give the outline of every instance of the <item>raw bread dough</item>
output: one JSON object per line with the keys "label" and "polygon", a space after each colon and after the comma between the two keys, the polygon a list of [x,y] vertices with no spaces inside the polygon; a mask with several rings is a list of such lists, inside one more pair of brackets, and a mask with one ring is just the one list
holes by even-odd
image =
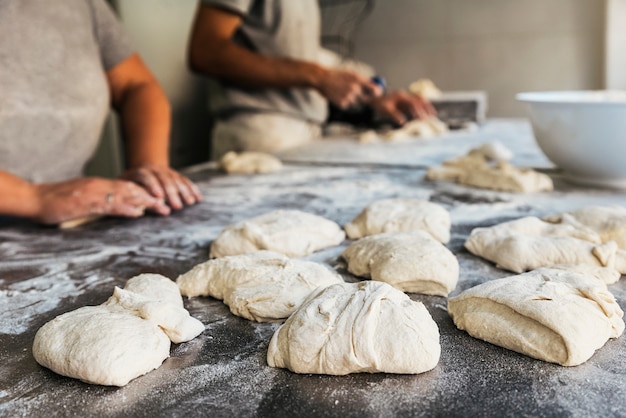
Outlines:
{"label": "raw bread dough", "polygon": [[594,266],[602,266],[615,269],[622,274],[626,273],[626,251],[618,249],[616,243],[612,241],[602,244],[599,235],[590,229],[565,223],[559,224],[553,224],[531,216],[485,228],[475,228],[465,242],[465,248],[474,254],[496,263],[498,267],[519,273],[529,270],[559,264],[584,264]]}
{"label": "raw bread dough", "polygon": [[423,230],[429,233],[440,242],[445,243],[449,241],[451,224],[450,216],[446,209],[439,205],[427,201],[416,199],[393,198],[375,201],[360,212],[354,219],[344,226],[345,231],[350,239],[356,239],[375,234],[391,232],[409,232]]}
{"label": "raw bread dough", "polygon": [[88,306],[60,315],[40,328],[35,337],[33,345],[33,355],[37,362],[59,374],[94,384],[118,386],[124,386],[131,380],[159,367],[168,356],[171,342],[178,343],[191,340],[204,330],[203,324],[194,318],[184,309],[181,295],[175,283],[168,278],[155,274],[142,274],[129,280],[124,289],[116,287],[112,296],[103,304],[96,306]]}
{"label": "raw bread dough", "polygon": [[448,126],[436,117],[432,116],[424,119],[415,119],[405,123],[402,127],[395,129],[390,129],[379,133],[374,130],[368,130],[359,134],[358,139],[360,143],[393,142],[415,139],[430,139],[436,136],[449,132]]}
{"label": "raw bread dough", "polygon": [[214,258],[248,253],[264,249],[281,253],[290,257],[301,257],[322,249],[340,244],[345,238],[345,234],[338,224],[322,217],[309,213],[296,210],[277,210],[226,227],[212,244],[210,251],[210,258]]}
{"label": "raw bread dough", "polygon": [[341,277],[320,264],[313,262],[289,258],[281,254],[268,251],[260,251],[248,254],[224,257],[198,264],[176,280],[182,295],[190,297],[201,296],[210,296],[222,300],[229,306],[232,313],[250,320],[265,322],[280,320],[288,317],[303,301],[316,288],[344,282]]}
{"label": "raw bread dough", "polygon": [[465,291],[458,296],[448,299],[448,311],[457,327],[475,337],[534,358],[567,366],[579,365],[587,360],[610,338],[618,338],[624,330],[623,313],[613,296],[602,282],[571,271],[548,269],[540,269],[524,274],[490,281]]}
{"label": "raw bread dough", "polygon": [[602,242],[615,241],[620,249],[626,250],[626,208],[619,206],[590,206],[569,212],[548,216],[543,219],[549,222],[570,224],[580,229],[587,228],[596,232],[599,236]]}
{"label": "raw bread dough", "polygon": [[238,153],[232,151],[227,153],[220,159],[219,164],[221,169],[228,173],[252,174],[259,173],[268,173],[278,171],[282,169],[282,164],[279,159],[272,155],[265,153],[253,151],[249,151]]}
{"label": "raw bread dough", "polygon": [[529,168],[519,168],[512,165],[505,160],[512,158],[512,153],[500,144],[488,143],[471,150],[466,155],[445,161],[441,166],[434,166],[429,168],[426,175],[427,180],[440,180],[453,181],[470,186],[496,190],[527,193],[553,190],[553,184],[550,177]]}
{"label": "raw bread dough", "polygon": [[267,359],[269,366],[287,368],[293,372],[336,375],[365,372],[372,373],[377,372],[411,374],[421,373],[435,368],[440,356],[439,332],[437,326],[422,303],[413,301],[405,294],[385,283],[368,281],[364,282],[336,284],[314,292],[289,318],[274,334],[269,345]]}
{"label": "raw bread dough", "polygon": [[408,90],[412,93],[416,95],[420,96],[427,100],[432,100],[441,97],[442,93],[440,89],[436,87],[436,86],[432,80],[424,78],[422,78],[410,84]]}
{"label": "raw bread dough", "polygon": [[422,231],[417,231],[406,233],[389,233],[370,236],[356,241],[343,251],[342,256],[348,263],[348,270],[354,275],[388,283],[401,291],[443,296],[447,296],[456,286],[459,274],[459,266],[456,257],[443,245],[426,232]]}

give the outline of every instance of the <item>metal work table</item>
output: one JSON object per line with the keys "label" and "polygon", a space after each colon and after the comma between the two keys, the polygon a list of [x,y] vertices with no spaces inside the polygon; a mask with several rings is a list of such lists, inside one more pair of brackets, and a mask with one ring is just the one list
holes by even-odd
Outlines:
{"label": "metal work table", "polygon": [[[185,300],[186,309],[205,324],[206,330],[194,341],[172,346],[171,357],[158,369],[119,388],[90,385],[58,375],[36,364],[31,352],[33,338],[39,327],[59,314],[87,305],[102,304],[112,293],[113,287],[142,272],[156,272],[173,279],[206,259],[211,241],[229,224],[279,208],[302,209],[344,224],[369,203],[380,198],[405,197],[428,199],[449,209],[453,225],[449,247],[456,255],[461,266],[459,283],[452,295],[482,282],[512,274],[468,253],[462,246],[471,229],[529,215],[539,216],[592,204],[626,204],[626,191],[581,188],[564,182],[534,144],[527,122],[520,120],[495,120],[471,133],[459,133],[425,142],[415,141],[396,144],[358,144],[352,139],[327,140],[281,155],[288,163],[282,172],[258,176],[222,175],[210,164],[188,170],[206,197],[202,203],[167,217],[148,216],[139,220],[107,219],[69,231],[43,227],[24,222],[0,225],[0,417],[102,416],[107,417],[286,416],[363,417],[410,416],[542,416],[551,417],[626,416],[626,336],[610,341],[582,366],[564,367],[535,360],[473,338],[456,329],[446,311],[446,298],[411,294],[412,298],[423,302],[440,328],[442,352],[437,368],[421,375],[361,374],[344,376],[298,375],[287,370],[268,367],[265,359],[268,342],[278,325],[255,323],[232,315],[221,301],[203,297]],[[540,167],[554,178],[555,192],[525,195],[488,191],[451,184],[424,181],[425,167],[466,151],[479,143],[497,139],[515,152],[514,163]],[[349,281],[357,280],[348,273],[339,255],[349,242],[306,257],[333,267]],[[610,286],[621,307],[626,309],[626,280]]]}

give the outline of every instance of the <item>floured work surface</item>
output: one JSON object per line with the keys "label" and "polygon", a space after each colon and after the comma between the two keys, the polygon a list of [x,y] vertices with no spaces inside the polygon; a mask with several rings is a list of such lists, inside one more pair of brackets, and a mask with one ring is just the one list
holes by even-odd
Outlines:
{"label": "floured work surface", "polygon": [[[192,175],[204,192],[205,202],[168,217],[149,217],[137,220],[106,219],[70,231],[45,228],[24,223],[0,226],[0,382],[0,417],[84,416],[87,410],[92,416],[338,416],[344,417],[415,416],[616,416],[626,411],[626,338],[611,340],[584,364],[569,368],[535,360],[473,338],[456,328],[445,310],[445,297],[410,294],[411,298],[423,302],[440,329],[441,359],[433,370],[419,375],[363,374],[343,376],[301,375],[266,366],[267,346],[278,324],[252,322],[232,315],[221,301],[206,297],[185,299],[185,306],[207,329],[193,341],[173,346],[170,357],[161,367],[121,388],[94,386],[54,374],[36,363],[30,350],[37,328],[58,315],[82,306],[99,304],[109,296],[113,285],[123,285],[127,278],[143,272],[159,273],[173,279],[206,259],[210,243],[226,225],[279,208],[305,210],[344,225],[374,200],[395,197],[425,199],[445,206],[452,218],[451,241],[447,244],[461,264],[459,282],[451,297],[481,282],[512,275],[463,250],[463,244],[474,226],[488,226],[524,216],[542,216],[590,205],[626,205],[626,193],[573,187],[555,177],[555,192],[523,195],[481,190],[453,184],[423,182],[424,170],[402,168],[288,166],[280,173],[253,176],[221,175],[215,170],[196,170]],[[337,269],[347,281],[355,281],[339,256],[350,240],[340,245],[306,257]],[[626,308],[626,278],[609,287],[622,308]]]}

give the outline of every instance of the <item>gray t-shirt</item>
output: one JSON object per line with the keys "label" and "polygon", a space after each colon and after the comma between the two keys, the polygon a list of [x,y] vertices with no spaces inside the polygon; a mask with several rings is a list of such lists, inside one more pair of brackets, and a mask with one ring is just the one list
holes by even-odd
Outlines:
{"label": "gray t-shirt", "polygon": [[[234,37],[235,42],[244,47],[264,55],[286,57],[313,62],[318,62],[320,45],[320,14],[317,0],[202,0],[203,4],[221,7],[241,15],[243,22]],[[224,82],[211,82],[209,103],[212,113],[219,118],[228,116],[241,111],[263,111],[278,112],[319,123],[323,122],[327,116],[327,102],[320,94],[312,89],[301,88],[285,89],[243,89]]]}
{"label": "gray t-shirt", "polygon": [[0,170],[7,171],[34,182],[52,182],[80,176],[85,165],[92,156],[97,146],[103,124],[110,108],[110,97],[105,71],[115,66],[133,53],[130,43],[108,5],[102,0],[0,0]]}

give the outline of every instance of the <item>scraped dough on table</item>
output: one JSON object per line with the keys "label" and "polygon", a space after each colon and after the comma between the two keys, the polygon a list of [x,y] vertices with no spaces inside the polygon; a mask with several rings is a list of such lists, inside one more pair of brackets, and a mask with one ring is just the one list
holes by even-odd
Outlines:
{"label": "scraped dough on table", "polygon": [[516,167],[506,161],[511,158],[512,153],[501,144],[488,143],[471,150],[465,155],[444,161],[442,165],[430,167],[427,172],[426,178],[433,181],[437,180],[452,181],[475,187],[504,191],[529,193],[553,190],[553,184],[550,177],[533,169]]}
{"label": "scraped dough on table", "polygon": [[219,165],[222,170],[228,173],[250,174],[261,173],[269,173],[278,171],[282,169],[282,163],[279,159],[272,155],[265,153],[253,151],[248,151],[237,153],[233,151],[230,151],[223,156],[219,161]]}
{"label": "scraped dough on table", "polygon": [[435,116],[431,116],[423,119],[416,119],[406,122],[402,127],[395,129],[390,129],[379,133],[374,130],[368,130],[359,134],[358,139],[360,143],[392,142],[413,139],[430,139],[449,132],[448,126],[442,121]]}
{"label": "scraped dough on table", "polygon": [[[497,267],[519,273],[526,271],[558,264],[581,264],[611,268],[616,270],[622,274],[626,273],[626,252],[619,249],[614,241],[603,243],[599,235],[591,229],[566,223],[556,224],[547,222],[535,217],[530,216],[488,227],[475,228],[470,234],[464,245],[471,253],[496,263]],[[607,277],[616,277],[610,273]]]}
{"label": "scraped dough on table", "polygon": [[619,206],[590,206],[571,211],[542,218],[549,222],[570,224],[580,229],[587,228],[596,232],[599,236],[602,242],[615,241],[620,249],[626,250],[626,208]]}
{"label": "scraped dough on table", "polygon": [[234,315],[258,322],[270,322],[287,318],[304,300],[314,289],[337,283],[344,283],[339,275],[320,264],[314,262],[288,258],[281,254],[268,251],[259,251],[248,254],[223,257],[198,264],[189,271],[179,276],[176,281],[183,296],[193,297],[198,296],[210,296],[224,301]]}
{"label": "scraped dough on table", "polygon": [[356,239],[375,234],[393,232],[409,232],[423,230],[431,234],[434,238],[443,243],[447,243],[450,238],[451,219],[447,210],[439,205],[425,200],[401,198],[392,198],[375,201],[362,210],[355,218],[344,226],[347,236],[351,239]]}
{"label": "scraped dough on table", "polygon": [[417,374],[433,369],[438,363],[440,355],[439,330],[423,303],[413,301],[405,294],[383,282],[365,281],[367,282],[336,284],[315,292],[275,331],[268,348],[267,361],[269,366],[286,368],[296,373],[312,374],[344,375],[352,373],[384,373]]}
{"label": "scraped dough on table", "polygon": [[296,210],[276,210],[256,217],[236,223],[225,228],[211,245],[210,258],[216,258],[231,255],[243,254],[261,250],[271,250],[292,257],[298,257],[305,256],[318,250],[340,244],[345,238],[345,234],[339,225],[332,221],[310,213]]}
{"label": "scraped dough on table", "polygon": [[425,231],[416,231],[405,233],[387,233],[374,235],[363,238],[353,243],[343,251],[342,256],[348,263],[348,271],[357,276],[387,283],[402,291],[407,292],[446,296],[456,287],[459,274],[459,265],[455,256],[442,244]]}
{"label": "scraped dough on table", "polygon": [[158,368],[169,355],[171,342],[179,343],[191,340],[204,330],[203,324],[190,316],[183,306],[182,298],[176,284],[167,278],[157,274],[142,274],[129,280],[123,289],[115,287],[113,295],[103,304],[96,306],[87,306],[61,315],[39,328],[33,343],[33,355],[37,362],[59,374],[94,384],[117,386],[124,386],[131,380]]}
{"label": "scraped dough on table", "polygon": [[475,337],[534,358],[566,366],[576,366],[586,361],[611,338],[618,338],[624,331],[623,312],[603,283],[598,280],[572,271],[549,269],[539,269],[525,274],[489,281],[466,291],[448,300],[448,311],[457,327]]}

